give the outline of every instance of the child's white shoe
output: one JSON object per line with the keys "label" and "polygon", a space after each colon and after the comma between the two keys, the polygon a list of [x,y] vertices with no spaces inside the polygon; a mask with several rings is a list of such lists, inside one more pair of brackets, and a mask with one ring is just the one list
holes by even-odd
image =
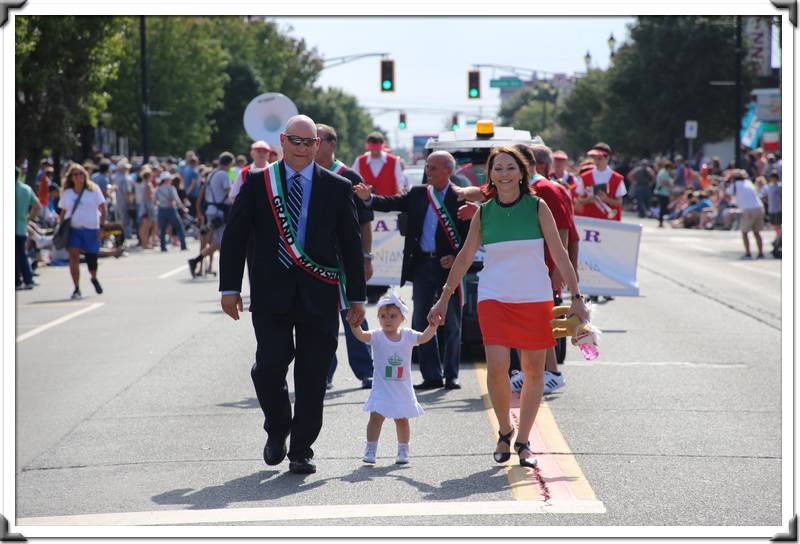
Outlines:
{"label": "child's white shoe", "polygon": [[376,463],[377,448],[378,444],[377,442],[367,442],[365,452],[363,458],[363,463],[374,464]]}
{"label": "child's white shoe", "polygon": [[398,446],[398,451],[396,460],[396,464],[409,464],[409,451],[408,444],[404,444],[400,443]]}

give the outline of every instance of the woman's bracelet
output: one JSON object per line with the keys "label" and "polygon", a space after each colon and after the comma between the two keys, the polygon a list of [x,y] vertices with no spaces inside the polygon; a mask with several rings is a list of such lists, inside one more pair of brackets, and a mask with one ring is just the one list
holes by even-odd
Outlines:
{"label": "woman's bracelet", "polygon": [[454,293],[454,289],[451,287],[446,283],[445,283],[442,288],[443,293],[445,293],[449,296],[453,294]]}

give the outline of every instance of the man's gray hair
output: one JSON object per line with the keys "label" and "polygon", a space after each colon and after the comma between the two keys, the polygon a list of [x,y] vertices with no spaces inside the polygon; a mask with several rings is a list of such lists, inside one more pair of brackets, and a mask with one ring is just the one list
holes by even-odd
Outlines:
{"label": "man's gray hair", "polygon": [[436,156],[437,157],[443,157],[446,161],[450,168],[450,172],[451,174],[455,171],[456,163],[455,159],[452,154],[444,150],[433,151],[428,157],[428,161],[432,157]]}
{"label": "man's gray hair", "polygon": [[530,148],[535,158],[537,164],[543,164],[546,166],[546,170],[549,171],[553,163],[553,157],[552,150],[548,146],[541,144],[535,144],[530,146]]}

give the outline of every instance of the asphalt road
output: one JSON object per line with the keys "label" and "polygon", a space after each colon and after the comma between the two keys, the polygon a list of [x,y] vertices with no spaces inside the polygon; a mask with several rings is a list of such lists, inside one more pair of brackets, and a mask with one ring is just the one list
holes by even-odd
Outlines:
{"label": "asphalt road", "polygon": [[[206,524],[211,525],[437,525],[458,527],[508,525],[577,526],[759,526],[771,537],[788,523],[782,498],[781,260],[742,261],[739,233],[658,229],[646,219],[639,261],[640,296],[597,303],[593,320],[603,331],[600,359],[587,364],[572,347],[563,368],[567,386],[545,398],[552,424],[536,424],[541,437],[541,478],[492,462],[495,423],[482,386],[483,364],[464,363],[460,391],[426,391],[418,396],[427,413],[412,421],[411,464],[394,466],[395,441],[392,423],[383,426],[377,466],[367,468],[361,461],[367,415],[360,410],[368,395],[349,370],[342,336],[334,389],[327,394],[324,427],[315,448],[318,473],[305,477],[290,474],[287,465],[264,466],[262,418],[248,374],[256,345],[247,312],[238,323],[221,314],[215,278],[189,279],[185,252],[142,252],[100,262],[100,278],[107,292],[95,296],[83,268],[83,301],[70,301],[71,286],[67,268],[44,268],[36,290],[16,293],[16,517],[20,533],[36,537],[40,525]],[[375,325],[375,308],[367,311]],[[410,300],[410,287],[401,291]]]}

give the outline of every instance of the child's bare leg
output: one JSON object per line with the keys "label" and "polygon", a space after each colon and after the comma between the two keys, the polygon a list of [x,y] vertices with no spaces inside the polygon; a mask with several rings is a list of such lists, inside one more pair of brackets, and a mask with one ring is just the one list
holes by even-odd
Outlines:
{"label": "child's bare leg", "polygon": [[380,414],[376,412],[370,412],[370,418],[367,427],[367,442],[377,442],[380,436],[381,428],[385,418]]}
{"label": "child's bare leg", "polygon": [[410,439],[410,426],[408,418],[402,418],[400,419],[395,419],[396,428],[398,443],[404,444],[408,444]]}

